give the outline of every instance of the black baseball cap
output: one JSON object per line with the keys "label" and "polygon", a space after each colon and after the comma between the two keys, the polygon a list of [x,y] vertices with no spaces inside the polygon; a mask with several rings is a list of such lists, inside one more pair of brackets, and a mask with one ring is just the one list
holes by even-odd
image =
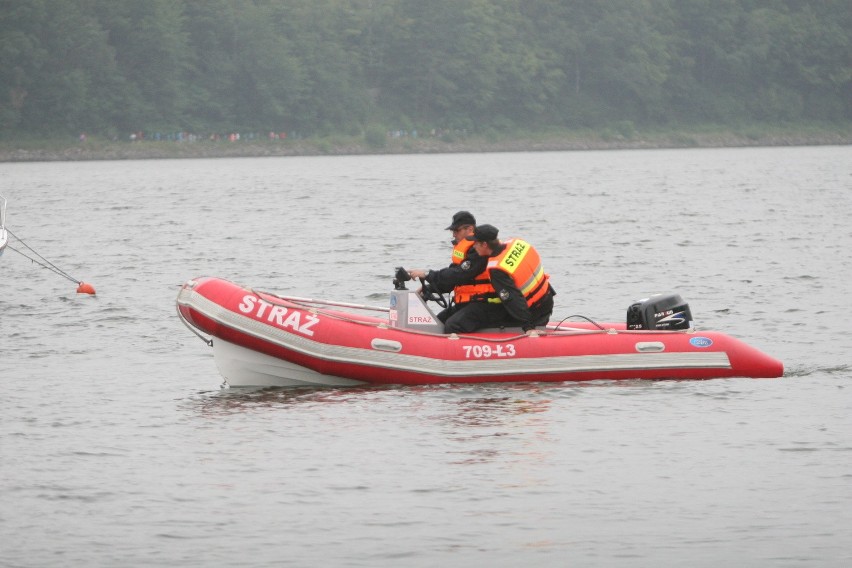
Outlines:
{"label": "black baseball cap", "polygon": [[485,224],[476,226],[474,234],[465,238],[468,240],[478,242],[489,242],[497,239],[499,231],[497,228],[489,224]]}
{"label": "black baseball cap", "polygon": [[453,215],[452,222],[445,230],[455,230],[465,225],[476,225],[476,221],[474,217],[470,212],[466,211],[459,211]]}

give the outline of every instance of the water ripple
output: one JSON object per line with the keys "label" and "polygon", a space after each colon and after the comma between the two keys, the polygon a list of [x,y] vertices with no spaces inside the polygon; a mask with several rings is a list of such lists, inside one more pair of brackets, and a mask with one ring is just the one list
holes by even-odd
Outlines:
{"label": "water ripple", "polygon": [[[11,566],[312,566],[408,566],[627,565],[781,566],[847,565],[852,498],[848,488],[852,395],[846,319],[836,309],[852,277],[848,147],[716,150],[546,153],[0,164],[0,193],[10,200],[9,225],[41,252],[98,289],[97,297],[74,295],[74,284],[6,254],[0,267],[0,483],[3,562]],[[184,329],[173,311],[178,285],[194,276],[217,275],[270,291],[385,305],[395,265],[438,267],[448,264],[447,222],[455,209],[471,209],[480,220],[537,244],[558,292],[555,314],[588,314],[598,321],[620,321],[633,299],[672,290],[688,299],[699,328],[724,330],[784,360],[787,371],[781,380],[643,381],[321,389],[224,389],[209,349]]]}

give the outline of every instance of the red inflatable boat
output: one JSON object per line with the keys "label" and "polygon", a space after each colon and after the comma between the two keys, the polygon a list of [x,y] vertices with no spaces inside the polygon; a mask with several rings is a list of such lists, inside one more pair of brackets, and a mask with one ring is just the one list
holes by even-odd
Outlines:
{"label": "red inflatable boat", "polygon": [[494,329],[467,335],[444,334],[440,323],[417,292],[401,289],[392,290],[389,308],[281,296],[240,286],[222,279],[205,277],[188,281],[182,286],[177,299],[178,314],[191,330],[213,347],[215,363],[230,386],[349,386],[365,384],[418,384],[505,382],[547,382],[630,379],[703,379],[727,377],[771,378],[783,375],[783,363],[736,339],[718,332],[694,330],[688,306],[676,295],[652,297],[631,306],[626,323],[571,322],[547,325],[530,337],[517,329]]}

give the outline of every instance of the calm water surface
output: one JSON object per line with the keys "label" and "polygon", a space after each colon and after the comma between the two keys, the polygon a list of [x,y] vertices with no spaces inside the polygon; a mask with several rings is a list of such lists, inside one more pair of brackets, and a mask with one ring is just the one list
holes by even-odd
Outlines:
{"label": "calm water surface", "polygon": [[[849,285],[852,280],[852,150],[848,147],[0,164],[0,193],[9,198],[8,226],[17,236],[74,277],[94,284],[98,296],[75,295],[76,285],[7,249],[0,263],[0,566],[745,566],[846,567],[852,562],[852,360]],[[275,292],[385,305],[394,266],[439,267],[448,263],[447,223],[462,207],[500,228],[502,236],[523,236],[539,247],[558,293],[555,319],[578,313],[602,321],[622,320],[629,303],[654,292],[678,292],[689,302],[699,328],[726,331],[784,360],[787,371],[782,379],[368,388],[288,391],[223,389],[209,349],[180,323],[173,307],[179,284],[193,276],[214,275]]]}

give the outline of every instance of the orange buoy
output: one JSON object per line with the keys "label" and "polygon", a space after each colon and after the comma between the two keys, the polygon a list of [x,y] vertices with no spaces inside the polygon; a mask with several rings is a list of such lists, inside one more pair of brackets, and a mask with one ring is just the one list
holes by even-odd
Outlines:
{"label": "orange buoy", "polygon": [[76,292],[84,294],[95,295],[96,293],[94,287],[90,284],[84,282],[80,282]]}

